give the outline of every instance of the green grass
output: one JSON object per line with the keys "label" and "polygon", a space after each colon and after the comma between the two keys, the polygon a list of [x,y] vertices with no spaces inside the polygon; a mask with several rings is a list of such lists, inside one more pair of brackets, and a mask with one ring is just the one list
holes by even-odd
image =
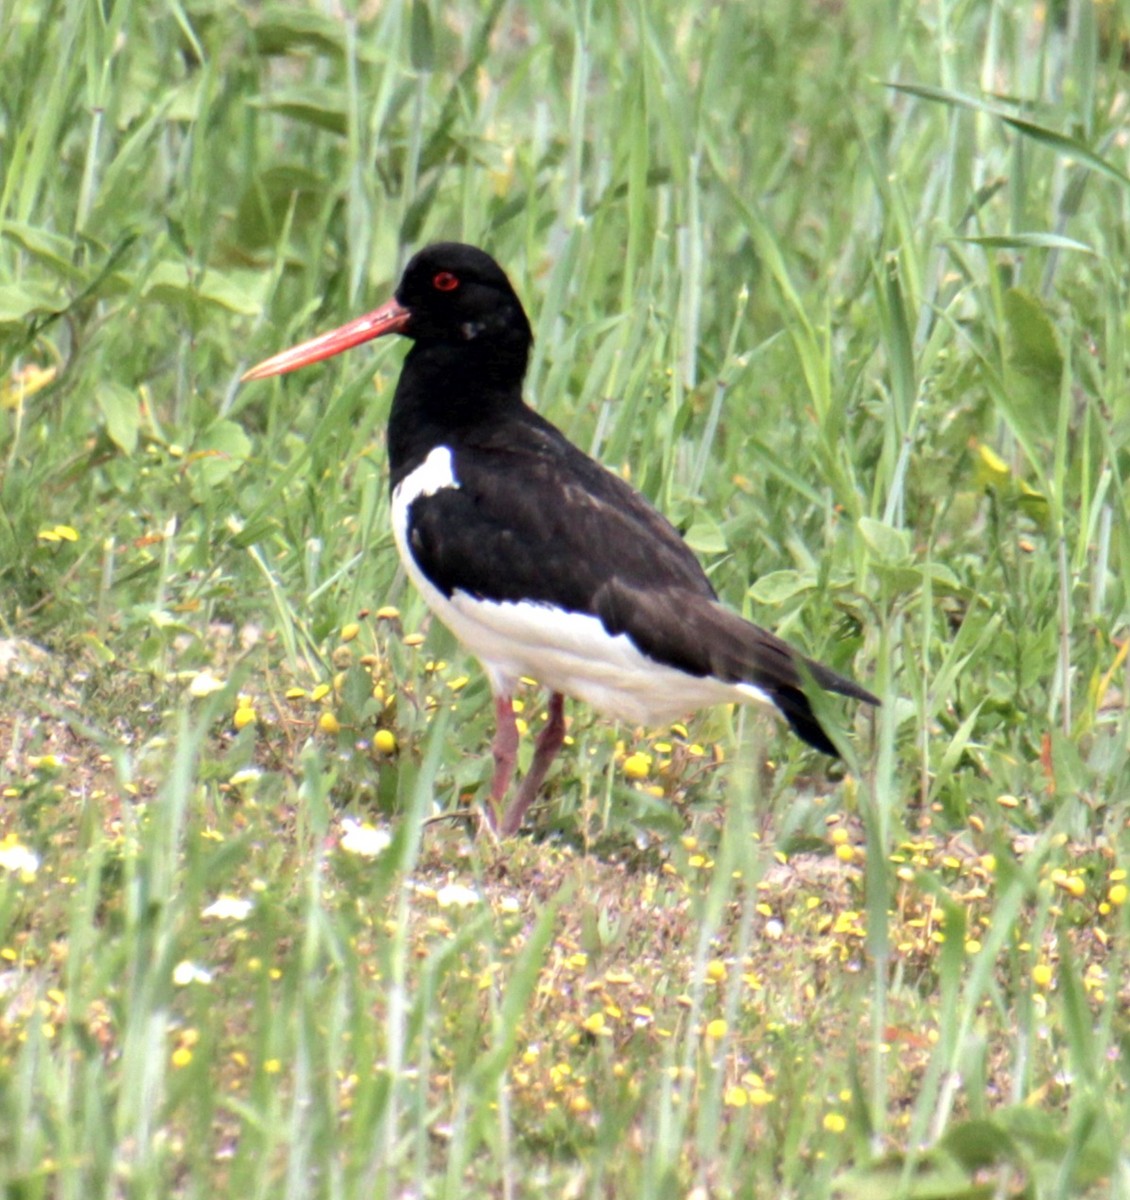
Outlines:
{"label": "green grass", "polygon": [[[1127,616],[1130,587],[1126,100],[1129,29],[1123,3],[556,4],[383,3],[340,18],[313,6],[10,0],[0,13],[0,1183],[9,1198],[532,1196],[946,1198],[1130,1196]],[[528,389],[539,410],[657,502],[687,534],[727,602],[883,694],[877,715],[828,705],[850,755],[845,772],[752,713],[704,712],[681,731],[617,728],[574,706],[568,747],[528,836],[501,850],[470,838],[457,810],[482,796],[489,769],[490,705],[485,681],[404,582],[390,538],[383,433],[402,347],[386,342],[277,382],[238,386],[247,365],[384,300],[410,252],[439,237],[484,244],[509,270],[537,331]],[[380,853],[362,853],[371,826],[392,836]]]}

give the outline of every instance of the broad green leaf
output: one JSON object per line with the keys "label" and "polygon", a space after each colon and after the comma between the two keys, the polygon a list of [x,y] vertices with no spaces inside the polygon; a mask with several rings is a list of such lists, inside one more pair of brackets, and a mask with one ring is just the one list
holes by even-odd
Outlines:
{"label": "broad green leaf", "polygon": [[1005,402],[1011,423],[1031,441],[1054,436],[1058,414],[1064,360],[1055,326],[1041,302],[1029,293],[1013,287],[1004,296],[1004,308],[1008,331],[1009,371],[1005,374],[1001,399]]}
{"label": "broad green leaf", "polygon": [[987,1200],[996,1193],[993,1185],[975,1183],[954,1159],[940,1150],[935,1150],[921,1157],[908,1172],[900,1156],[894,1155],[875,1163],[853,1169],[836,1179],[835,1196],[840,1200]]}
{"label": "broad green leaf", "polygon": [[133,454],[137,445],[141,416],[138,396],[131,390],[112,381],[104,381],[97,390],[97,401],[104,418],[107,432],[112,441],[127,455]]}
{"label": "broad green leaf", "polygon": [[879,563],[890,566],[906,565],[911,557],[909,532],[896,529],[874,518],[861,517],[858,522],[859,532]]}
{"label": "broad green leaf", "polygon": [[69,239],[41,228],[18,222],[6,221],[0,223],[0,235],[11,240],[39,262],[70,282],[81,282],[84,278],[84,272],[74,265],[75,244]]}
{"label": "broad green leaf", "polygon": [[317,11],[294,5],[269,8],[252,27],[252,37],[256,51],[264,55],[286,55],[297,49],[312,48],[327,55],[340,56],[343,52],[345,38],[341,20]]}
{"label": "broad green leaf", "polygon": [[704,515],[699,514],[684,535],[684,539],[691,548],[701,554],[718,554],[726,552],[728,546],[724,533],[719,525]]}
{"label": "broad green leaf", "polygon": [[347,116],[340,90],[307,87],[273,93],[269,100],[254,101],[255,106],[267,111],[277,113],[295,120],[344,137],[347,130]]}
{"label": "broad green leaf", "polygon": [[278,165],[258,173],[240,195],[233,228],[233,242],[243,253],[274,245],[289,221],[298,229],[321,208],[324,191],[331,186],[322,176],[302,165],[288,163]]}
{"label": "broad green leaf", "polygon": [[814,585],[812,578],[794,570],[780,570],[765,574],[749,587],[748,594],[756,602],[767,605],[778,605],[805,591],[811,590]]}
{"label": "broad green leaf", "polygon": [[56,290],[41,283],[21,282],[0,285],[0,324],[21,324],[34,314],[56,311],[65,301]]}
{"label": "broad green leaf", "polygon": [[209,426],[194,443],[189,459],[195,473],[207,487],[211,487],[225,480],[237,471],[251,454],[252,444],[243,429],[235,421],[220,419]]}
{"label": "broad green leaf", "polygon": [[1042,303],[1030,293],[1018,288],[1007,290],[1004,298],[1005,314],[1008,324],[1012,365],[1024,373],[1041,379],[1047,386],[1058,389],[1062,374],[1064,361],[1056,328]]}
{"label": "broad green leaf", "polygon": [[151,273],[142,292],[147,300],[179,305],[191,312],[194,305],[201,303],[220,308],[233,313],[250,316],[259,314],[261,303],[229,277],[215,270],[196,276],[187,263],[166,261],[158,264]]}
{"label": "broad green leaf", "polygon": [[1009,1132],[995,1120],[983,1119],[972,1119],[953,1126],[946,1133],[940,1144],[967,1170],[971,1172],[989,1166],[1003,1158],[1013,1159],[1017,1154],[1017,1148]]}

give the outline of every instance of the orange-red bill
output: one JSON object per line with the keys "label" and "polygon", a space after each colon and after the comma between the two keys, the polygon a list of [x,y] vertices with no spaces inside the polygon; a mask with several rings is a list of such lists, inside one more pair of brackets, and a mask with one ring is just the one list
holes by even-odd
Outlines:
{"label": "orange-red bill", "polygon": [[375,310],[336,329],[274,355],[248,370],[241,378],[245,382],[282,374],[325,359],[365,342],[385,335],[402,331],[410,318],[410,312],[394,299]]}

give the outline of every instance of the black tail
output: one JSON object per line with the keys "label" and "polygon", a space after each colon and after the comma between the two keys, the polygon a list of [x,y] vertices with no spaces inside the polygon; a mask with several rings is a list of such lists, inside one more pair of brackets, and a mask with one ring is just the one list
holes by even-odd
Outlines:
{"label": "black tail", "polygon": [[838,756],[838,752],[814,713],[804,690],[806,677],[823,689],[876,706],[881,701],[863,687],[820,663],[807,659],[774,634],[747,621],[711,598],[675,588],[645,591],[627,587],[614,579],[602,589],[598,613],[610,633],[626,632],[640,649],[659,661],[698,676],[709,675],[733,684],[751,683],[773,701],[796,734],[808,744],[828,755]]}

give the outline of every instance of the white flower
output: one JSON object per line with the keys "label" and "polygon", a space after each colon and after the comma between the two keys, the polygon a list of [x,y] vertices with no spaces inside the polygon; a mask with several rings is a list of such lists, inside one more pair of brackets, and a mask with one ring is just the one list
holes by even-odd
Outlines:
{"label": "white flower", "polygon": [[375,858],[381,855],[391,843],[391,836],[386,830],[377,828],[367,823],[362,823],[350,818],[344,818],[342,824],[344,831],[339,840],[339,846],[345,852],[368,858]]}
{"label": "white flower", "polygon": [[206,919],[210,918],[239,921],[246,919],[253,907],[252,901],[231,895],[221,895],[211,904],[202,911],[202,917]]}
{"label": "white flower", "polygon": [[173,983],[179,987],[185,987],[192,983],[198,983],[206,985],[211,983],[213,977],[211,972],[198,966],[189,960],[184,960],[177,964],[173,971]]}
{"label": "white flower", "polygon": [[196,674],[189,684],[188,691],[192,696],[200,698],[205,697],[223,689],[227,685],[214,676],[211,671],[206,669]]}
{"label": "white flower", "polygon": [[34,876],[38,869],[40,861],[38,856],[13,838],[9,836],[0,842],[0,868],[13,873],[19,873],[24,881],[28,881]]}
{"label": "white flower", "polygon": [[481,898],[478,892],[462,884],[456,883],[450,883],[439,889],[436,894],[436,900],[440,907],[445,908],[454,906],[461,907],[467,907],[479,903]]}

